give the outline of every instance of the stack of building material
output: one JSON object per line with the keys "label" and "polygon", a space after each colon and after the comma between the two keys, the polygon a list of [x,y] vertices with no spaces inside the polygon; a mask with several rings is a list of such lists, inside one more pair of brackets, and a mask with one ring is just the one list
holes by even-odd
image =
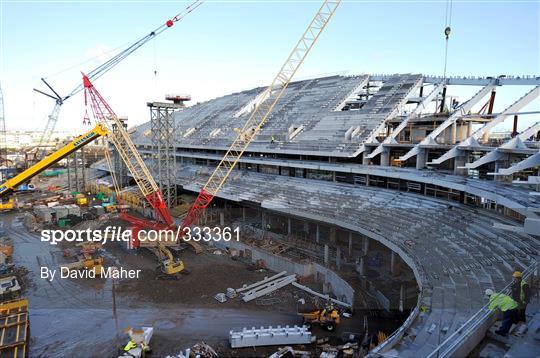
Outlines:
{"label": "stack of building material", "polygon": [[231,345],[231,348],[236,348],[260,346],[275,345],[285,345],[308,344],[312,343],[312,334],[306,326],[298,327],[299,326],[289,327],[290,326],[273,328],[271,326],[267,328],[262,327],[258,329],[254,328],[248,329],[245,328],[241,331],[230,331],[229,336],[229,341]]}
{"label": "stack of building material", "polygon": [[218,302],[223,303],[227,301],[227,298],[225,294],[223,293],[219,293],[214,296],[214,297]]}
{"label": "stack of building material", "polygon": [[56,219],[60,219],[65,218],[68,216],[68,210],[66,206],[62,205],[63,206],[58,205],[52,208],[54,212],[56,215]]}
{"label": "stack of building material", "polygon": [[287,276],[283,276],[287,273],[284,271],[269,278],[266,278],[260,281],[248,286],[244,285],[244,287],[236,290],[237,293],[241,293],[243,301],[247,302],[275,291],[276,290],[289,284],[296,281],[296,276],[295,274]]}
{"label": "stack of building material", "polygon": [[28,300],[24,299],[20,299],[15,301],[4,302],[0,304],[0,314],[3,318],[3,324],[0,328],[0,337],[2,337],[2,341],[0,347],[0,357],[24,357],[28,356],[27,347],[27,342],[29,330],[28,307]]}
{"label": "stack of building material", "polygon": [[75,204],[71,204],[65,206],[68,211],[68,215],[73,215],[79,217],[81,216],[81,208]]}
{"label": "stack of building material", "polygon": [[54,213],[53,209],[50,208],[45,205],[39,205],[34,207],[34,212],[36,216],[40,221],[48,223],[52,221],[52,213]]}
{"label": "stack of building material", "polygon": [[227,288],[226,295],[229,298],[235,298],[237,295],[236,290],[232,288]]}

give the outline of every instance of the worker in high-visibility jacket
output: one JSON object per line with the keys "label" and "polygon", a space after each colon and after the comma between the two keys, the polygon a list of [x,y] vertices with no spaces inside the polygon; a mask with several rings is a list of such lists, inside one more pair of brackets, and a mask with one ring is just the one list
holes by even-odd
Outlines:
{"label": "worker in high-visibility jacket", "polygon": [[506,336],[511,328],[512,324],[517,322],[517,313],[518,303],[509,296],[501,293],[496,293],[491,289],[486,289],[485,294],[489,299],[489,309],[492,311],[499,310],[503,313],[503,317],[501,327],[495,333],[502,336]]}
{"label": "worker in high-visibility jacket", "polygon": [[137,344],[134,341],[130,340],[126,345],[124,348],[124,351],[128,352],[133,349],[136,348],[137,348]]}
{"label": "worker in high-visibility jacket", "polygon": [[522,276],[522,272],[518,271],[513,272],[513,279],[511,287],[511,295],[513,299],[519,304],[517,316],[518,321],[526,322],[526,310],[527,306],[530,301],[530,286],[526,280]]}

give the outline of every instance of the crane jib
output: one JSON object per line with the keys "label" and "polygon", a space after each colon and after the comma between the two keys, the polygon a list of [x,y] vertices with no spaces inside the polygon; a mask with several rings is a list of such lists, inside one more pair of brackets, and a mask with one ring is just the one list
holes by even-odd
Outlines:
{"label": "crane jib", "polygon": [[93,140],[96,136],[97,137],[101,135],[97,133],[93,131],[85,135],[81,138],[74,142],[73,141],[73,146],[76,148]]}

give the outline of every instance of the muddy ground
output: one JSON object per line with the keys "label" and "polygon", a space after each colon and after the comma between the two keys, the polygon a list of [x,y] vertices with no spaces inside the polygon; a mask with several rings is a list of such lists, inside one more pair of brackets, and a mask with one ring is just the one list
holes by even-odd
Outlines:
{"label": "muddy ground", "polygon": [[[30,303],[31,338],[29,347],[30,357],[114,357],[118,348],[127,342],[127,335],[122,331],[130,326],[153,326],[155,331],[152,341],[153,357],[161,357],[178,352],[203,340],[225,356],[266,356],[276,348],[233,350],[229,349],[228,332],[232,329],[251,327],[301,324],[301,319],[296,313],[296,301],[305,294],[291,286],[277,290],[275,295],[279,302],[271,305],[261,305],[254,301],[246,303],[237,298],[221,304],[213,298],[216,293],[223,292],[229,287],[238,288],[247,283],[252,283],[274,273],[251,270],[245,262],[231,259],[228,255],[214,255],[211,250],[199,255],[187,250],[182,253],[182,259],[191,273],[176,281],[156,279],[156,259],[148,250],[135,254],[124,249],[114,242],[104,246],[105,266],[115,265],[130,269],[142,269],[139,279],[125,279],[115,283],[108,279],[83,279],[55,278],[52,282],[39,277],[41,266],[56,269],[62,264],[71,261],[63,256],[64,247],[54,246],[40,241],[39,233],[28,233],[19,219],[23,215],[15,213],[1,215],[1,223],[14,243],[14,263],[28,270],[28,282],[25,294]],[[360,314],[345,320],[334,336],[338,336],[346,332],[361,332],[364,318]],[[381,328],[390,333],[400,322],[370,319],[370,330],[376,331]],[[314,334],[320,337],[327,335],[324,331],[314,327]]]}

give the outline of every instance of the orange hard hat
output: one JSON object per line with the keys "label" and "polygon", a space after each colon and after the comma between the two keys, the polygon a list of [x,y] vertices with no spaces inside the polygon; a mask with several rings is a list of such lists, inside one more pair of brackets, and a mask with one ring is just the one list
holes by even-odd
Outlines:
{"label": "orange hard hat", "polygon": [[515,278],[521,278],[522,276],[522,272],[518,271],[515,271],[512,276]]}

